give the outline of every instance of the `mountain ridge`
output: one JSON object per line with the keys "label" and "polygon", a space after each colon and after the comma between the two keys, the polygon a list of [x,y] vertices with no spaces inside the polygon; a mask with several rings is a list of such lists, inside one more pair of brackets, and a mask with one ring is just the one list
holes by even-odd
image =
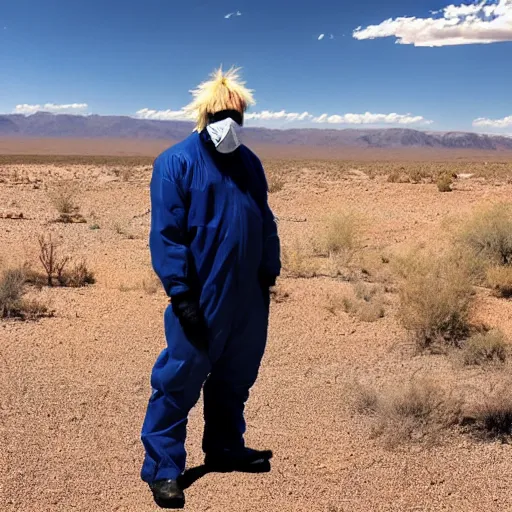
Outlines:
{"label": "mountain ridge", "polygon": [[[276,146],[378,148],[388,149],[409,148],[425,148],[472,149],[498,151],[503,150],[512,150],[512,137],[455,131],[442,132],[424,131],[407,128],[355,128],[337,129],[313,128],[298,128],[282,129],[255,127],[247,127],[244,133],[246,143],[272,145]],[[182,140],[192,132],[194,124],[183,121],[169,121],[140,119],[127,116],[103,116],[97,115],[81,116],[69,114],[54,114],[46,112],[40,112],[27,116],[16,114],[0,115],[0,137],[35,138],[74,138],[107,139],[111,138],[149,140]]]}

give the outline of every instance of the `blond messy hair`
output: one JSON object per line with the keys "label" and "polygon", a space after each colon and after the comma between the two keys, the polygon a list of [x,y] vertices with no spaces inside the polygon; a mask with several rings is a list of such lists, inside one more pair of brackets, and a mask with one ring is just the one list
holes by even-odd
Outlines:
{"label": "blond messy hair", "polygon": [[246,88],[244,82],[240,81],[239,72],[240,68],[232,68],[225,72],[223,72],[221,67],[210,74],[210,80],[205,81],[199,85],[196,89],[190,91],[194,98],[192,102],[183,109],[196,120],[196,129],[199,133],[208,125],[208,115],[224,110],[236,110],[243,114],[249,105],[253,105],[255,102],[252,95],[253,91]]}

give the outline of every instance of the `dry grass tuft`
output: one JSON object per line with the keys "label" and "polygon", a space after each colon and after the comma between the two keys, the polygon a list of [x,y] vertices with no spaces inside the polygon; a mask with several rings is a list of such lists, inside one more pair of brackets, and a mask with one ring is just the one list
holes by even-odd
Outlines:
{"label": "dry grass tuft", "polygon": [[483,399],[474,408],[473,413],[469,415],[471,421],[466,422],[471,426],[471,430],[491,439],[498,439],[509,442],[512,435],[512,395],[510,382],[507,382]]}
{"label": "dry grass tuft", "polygon": [[49,193],[52,202],[54,206],[60,214],[72,214],[80,208],[75,203],[75,198],[77,194],[77,190],[75,184],[71,181],[64,181],[53,185],[53,186]]}
{"label": "dry grass tuft", "polygon": [[8,269],[3,271],[0,277],[0,318],[19,318],[25,320],[31,320],[51,315],[47,307],[35,300],[26,300],[24,296],[26,292],[26,276],[23,269]]}
{"label": "dry grass tuft", "polygon": [[285,181],[279,176],[275,173],[267,173],[268,190],[270,194],[279,192],[283,189],[285,185]]}
{"label": "dry grass tuft", "polygon": [[362,221],[359,215],[352,212],[342,212],[333,214],[327,217],[325,223],[325,230],[315,239],[315,249],[317,253],[324,256],[333,257],[341,261],[342,264],[347,265],[350,263],[354,256],[361,248],[361,227]]}
{"label": "dry grass tuft", "polygon": [[423,254],[414,252],[404,258],[399,259],[399,271],[402,277],[399,293],[400,299],[399,318],[403,326],[412,333],[420,349],[432,349],[446,343],[457,345],[470,333],[469,315],[473,299],[473,290],[466,269],[451,257]]}
{"label": "dry grass tuft", "polygon": [[452,190],[453,181],[452,177],[448,174],[442,174],[438,177],[437,182],[437,186],[439,191],[442,192],[451,192]]}
{"label": "dry grass tuft", "polygon": [[293,244],[283,247],[282,256],[283,266],[289,276],[295,278],[308,278],[315,277],[318,272],[318,265],[312,260],[303,244],[297,240]]}
{"label": "dry grass tuft", "polygon": [[352,391],[354,396],[353,403],[355,410],[360,414],[367,414],[372,415],[377,413],[379,409],[379,396],[375,389],[369,386],[357,382],[352,386]]}
{"label": "dry grass tuft", "polygon": [[128,292],[142,290],[148,295],[153,295],[163,288],[158,277],[152,272],[148,272],[146,277],[144,277],[141,281],[131,284],[121,283],[118,287],[119,290],[123,292]]}
{"label": "dry grass tuft", "polygon": [[442,431],[454,425],[460,420],[462,402],[456,399],[436,383],[427,379],[415,379],[404,386],[394,388],[379,394],[372,389],[360,388],[355,400],[355,407],[358,412],[374,415],[375,420],[374,435],[383,439],[386,445],[392,447],[409,442],[433,442]]}
{"label": "dry grass tuft", "polygon": [[54,185],[49,192],[50,199],[60,216],[54,222],[69,223],[83,223],[87,222],[79,212],[79,206],[74,202],[77,194],[77,186],[71,181],[64,181]]}
{"label": "dry grass tuft", "polygon": [[503,204],[496,204],[484,210],[476,212],[463,226],[458,238],[473,254],[475,258],[483,259],[489,265],[512,265],[512,205],[508,203]]}
{"label": "dry grass tuft", "polygon": [[384,300],[380,291],[376,286],[372,286],[361,282],[357,282],[354,286],[354,297],[345,296],[341,293],[331,294],[327,294],[324,307],[332,314],[336,314],[337,310],[342,310],[363,322],[375,322],[385,316]]}
{"label": "dry grass tuft", "polygon": [[481,365],[491,363],[504,363],[507,357],[508,347],[504,335],[499,331],[496,330],[484,333],[478,333],[472,336],[464,343],[463,350],[463,362],[467,365]]}
{"label": "dry grass tuft", "polygon": [[487,284],[495,293],[498,297],[507,298],[512,298],[512,265],[508,265],[506,266],[496,266],[488,268],[486,275],[486,280]]}
{"label": "dry grass tuft", "polygon": [[95,283],[95,278],[93,272],[89,270],[85,261],[83,260],[77,263],[70,269],[69,264],[72,260],[70,256],[60,256],[57,249],[57,245],[52,239],[50,234],[48,238],[43,234],[39,239],[40,254],[39,259],[44,269],[46,277],[46,284],[51,287],[56,279],[60,286],[73,287],[81,287]]}
{"label": "dry grass tuft", "polygon": [[83,287],[95,283],[96,281],[94,274],[87,266],[85,260],[81,260],[81,261],[77,263],[70,269],[66,271],[61,275],[59,279],[59,283],[61,286],[72,287]]}

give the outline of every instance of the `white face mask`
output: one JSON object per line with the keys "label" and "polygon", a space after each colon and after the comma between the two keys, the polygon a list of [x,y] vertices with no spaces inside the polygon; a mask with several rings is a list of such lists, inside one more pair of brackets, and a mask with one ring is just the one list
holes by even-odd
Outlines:
{"label": "white face mask", "polygon": [[221,153],[230,153],[236,150],[241,144],[239,136],[241,130],[241,126],[237,124],[232,118],[227,118],[211,124],[207,126],[207,130],[217,150]]}

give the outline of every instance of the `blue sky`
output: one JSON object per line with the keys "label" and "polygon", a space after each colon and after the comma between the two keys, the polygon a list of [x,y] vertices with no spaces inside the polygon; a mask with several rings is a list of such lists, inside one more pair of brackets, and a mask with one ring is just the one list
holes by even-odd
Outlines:
{"label": "blue sky", "polygon": [[251,123],[277,127],[306,126],[337,128],[376,126],[403,126],[432,130],[471,130],[512,134],[512,0],[447,1],[435,0],[322,0],[308,1],[190,0],[178,3],[172,0],[93,0],[74,2],[67,0],[3,0],[0,9],[0,113],[31,113],[37,110],[102,114],[115,114],[164,119],[180,118],[180,109],[191,100],[189,92],[216,67],[242,66],[242,76],[255,92],[256,105],[251,109]]}

